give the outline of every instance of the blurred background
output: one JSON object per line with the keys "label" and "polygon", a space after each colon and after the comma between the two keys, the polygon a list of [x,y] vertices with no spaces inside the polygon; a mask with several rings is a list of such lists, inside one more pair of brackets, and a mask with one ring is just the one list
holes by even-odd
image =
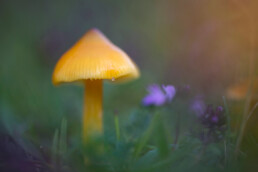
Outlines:
{"label": "blurred background", "polygon": [[[54,87],[51,81],[52,74],[55,64],[62,54],[68,49],[88,30],[94,27],[100,29],[112,42],[120,47],[134,60],[141,70],[141,78],[128,84],[116,85],[105,83],[104,92],[104,110],[111,113],[115,111],[122,114],[130,111],[141,104],[141,99],[146,93],[146,86],[153,83],[164,84],[172,84],[176,86],[189,85],[196,95],[202,95],[208,103],[223,104],[222,96],[224,96],[228,87],[248,78],[250,70],[254,76],[258,74],[257,55],[258,1],[254,0],[213,0],[209,1],[205,0],[162,0],[158,1],[150,0],[135,1],[129,0],[122,1],[116,0],[98,0],[94,1],[84,0],[46,0],[42,1],[28,0],[23,1],[15,0],[0,0],[0,112],[2,121],[21,121],[20,125],[14,126],[17,133],[26,132],[30,139],[44,144],[44,138],[49,138],[48,132],[52,134],[56,127],[64,116],[75,125],[81,120],[83,95],[83,87],[71,84]],[[245,99],[238,101],[227,100],[233,115],[239,115],[243,113]],[[80,129],[71,127],[69,132]],[[258,122],[257,117],[250,121]],[[253,61],[249,61],[253,55]]]}

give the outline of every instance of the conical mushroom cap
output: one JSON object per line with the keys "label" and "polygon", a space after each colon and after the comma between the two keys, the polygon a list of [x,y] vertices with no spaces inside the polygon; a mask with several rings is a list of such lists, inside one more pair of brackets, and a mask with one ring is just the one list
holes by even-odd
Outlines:
{"label": "conical mushroom cap", "polygon": [[139,72],[137,67],[134,63],[129,57],[126,53],[116,46],[103,35],[100,31],[96,29],[92,29],[85,34],[80,40],[61,57],[57,63],[54,71],[52,80],[54,84],[58,84],[64,82],[70,82],[89,79],[91,80],[100,79],[123,80],[128,80],[133,79],[139,77]]}

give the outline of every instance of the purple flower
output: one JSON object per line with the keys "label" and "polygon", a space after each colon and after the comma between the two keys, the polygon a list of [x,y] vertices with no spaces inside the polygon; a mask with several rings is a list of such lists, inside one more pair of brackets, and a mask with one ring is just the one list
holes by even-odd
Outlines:
{"label": "purple flower", "polygon": [[211,117],[211,120],[213,123],[217,123],[219,120],[218,116],[215,115]]}
{"label": "purple flower", "polygon": [[221,113],[223,111],[223,107],[222,106],[218,106],[216,109],[217,114],[218,113]]}
{"label": "purple flower", "polygon": [[204,125],[210,128],[219,127],[224,126],[226,122],[226,117],[224,113],[224,110],[222,106],[218,106],[214,109],[212,105],[207,105],[206,109],[203,114],[204,115],[198,116],[203,125]]}
{"label": "purple flower", "polygon": [[200,117],[201,116],[204,114],[206,106],[203,100],[202,101],[202,97],[199,96],[195,98],[192,103],[190,108],[195,112],[196,116]]}
{"label": "purple flower", "polygon": [[174,86],[169,85],[167,86],[164,85],[162,86],[163,90],[161,89],[159,85],[155,84],[151,85],[147,88],[147,89],[149,93],[146,97],[143,98],[142,102],[144,106],[148,106],[152,105],[156,106],[160,106],[166,103],[171,101],[175,95],[176,91],[174,87]]}
{"label": "purple flower", "polygon": [[218,123],[219,121],[219,117],[223,116],[223,110],[224,110],[222,106],[217,106],[217,107],[214,113],[213,114],[212,118],[211,116],[211,121],[214,123]]}
{"label": "purple flower", "polygon": [[174,86],[170,85],[164,86],[166,85],[162,85],[162,87],[166,94],[166,96],[169,102],[172,100],[176,93],[176,90]]}

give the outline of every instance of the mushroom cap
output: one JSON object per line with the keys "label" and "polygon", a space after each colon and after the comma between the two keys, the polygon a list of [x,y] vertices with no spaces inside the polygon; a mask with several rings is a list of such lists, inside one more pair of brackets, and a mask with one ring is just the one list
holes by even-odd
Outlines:
{"label": "mushroom cap", "polygon": [[137,67],[134,63],[129,57],[126,53],[116,46],[103,35],[99,30],[95,29],[91,29],[72,47],[60,58],[55,67],[52,80],[55,85],[65,82],[70,82],[91,79],[89,80],[102,79],[110,79],[113,81],[120,81],[133,79],[139,77],[139,71]]}
{"label": "mushroom cap", "polygon": [[236,85],[232,86],[227,90],[226,94],[229,99],[235,100],[239,100],[244,99],[247,94],[248,90],[248,85],[245,83],[241,83],[241,85]]}
{"label": "mushroom cap", "polygon": [[[243,100],[247,95],[249,87],[250,81],[249,79],[246,79],[236,84],[229,87],[226,92],[227,97],[232,100]],[[252,93],[253,97],[256,97],[258,92],[257,93],[258,87],[258,78],[255,78],[253,84],[252,89]]]}

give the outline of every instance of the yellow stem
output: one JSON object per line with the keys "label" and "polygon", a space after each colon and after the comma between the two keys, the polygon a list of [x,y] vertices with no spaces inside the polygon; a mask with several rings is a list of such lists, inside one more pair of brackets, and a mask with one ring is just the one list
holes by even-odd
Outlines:
{"label": "yellow stem", "polygon": [[102,134],[102,80],[86,80],[85,83],[84,103],[83,116],[83,137],[84,141],[88,141],[90,137],[96,137]]}

